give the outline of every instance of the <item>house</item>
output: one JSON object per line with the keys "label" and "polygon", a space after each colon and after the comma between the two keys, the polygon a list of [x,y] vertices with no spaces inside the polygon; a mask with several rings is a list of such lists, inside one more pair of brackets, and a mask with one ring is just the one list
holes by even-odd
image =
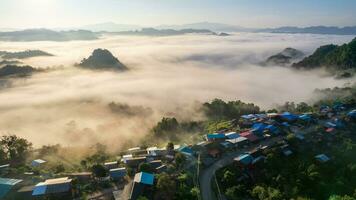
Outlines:
{"label": "house", "polygon": [[38,183],[33,190],[32,195],[32,196],[36,197],[51,196],[55,195],[57,198],[66,199],[71,199],[72,197],[72,180],[67,177],[62,177],[64,178],[49,179],[43,182]]}
{"label": "house", "polygon": [[278,127],[275,126],[275,125],[269,124],[271,125],[267,125],[265,128],[265,130],[266,130],[270,133],[275,135],[279,133],[279,131]]}
{"label": "house", "polygon": [[91,180],[92,178],[92,173],[90,172],[79,172],[75,173],[68,174],[68,175],[70,178],[78,180],[80,182],[86,182]]}
{"label": "house", "polygon": [[134,147],[129,149],[125,152],[128,154],[136,155],[140,155],[147,154],[147,153],[146,149],[141,149],[141,147]]}
{"label": "house", "polygon": [[112,161],[114,162],[108,162],[104,163],[104,167],[108,170],[117,168],[118,166],[118,162],[116,161]]}
{"label": "house", "polygon": [[34,167],[38,167],[42,165],[47,162],[47,161],[40,159],[35,159],[37,160],[33,160],[31,163],[31,166]]}
{"label": "house", "polygon": [[240,137],[233,139],[225,140],[230,143],[231,143],[233,147],[241,147],[248,144],[248,142],[249,142],[247,138],[245,137],[240,136]]}
{"label": "house", "polygon": [[289,156],[293,154],[293,152],[288,148],[284,148],[282,151],[283,155],[288,157]]}
{"label": "house", "polygon": [[249,131],[247,131],[239,134],[241,135],[239,136],[247,138],[249,141],[249,142],[253,143],[258,141],[259,139],[258,137]]}
{"label": "house", "polygon": [[324,154],[318,154],[320,155],[316,155],[315,158],[315,159],[321,163],[324,163],[329,161],[331,159],[329,157]]}
{"label": "house", "polygon": [[221,141],[225,139],[225,134],[221,133],[214,133],[212,134],[207,134],[206,136],[206,140],[209,141]]}
{"label": "house", "polygon": [[189,156],[193,156],[194,155],[194,151],[189,147],[185,145],[183,146],[182,146],[178,149],[178,153],[179,152],[185,155]]}
{"label": "house", "polygon": [[279,115],[279,117],[284,121],[292,122],[298,119],[298,116],[293,114],[289,112],[285,112]]}
{"label": "house", "polygon": [[16,198],[14,199],[20,199],[29,200],[33,199],[32,196],[33,191],[35,187],[34,185],[27,185],[29,186],[24,186],[22,187],[18,190],[17,191]]}
{"label": "house", "polygon": [[126,161],[126,165],[130,167],[135,168],[139,166],[139,164],[146,162],[147,158],[145,157],[133,157],[131,158],[127,158]]}
{"label": "house", "polygon": [[330,133],[334,133],[335,132],[335,128],[326,128],[325,132]]}
{"label": "house", "polygon": [[0,179],[0,199],[6,198],[5,197],[15,186],[16,185],[23,181],[18,179],[1,178]]}
{"label": "house", "polygon": [[123,155],[121,161],[126,164],[127,160],[133,158],[133,155],[131,154],[126,154],[128,155]]}
{"label": "house", "polygon": [[0,176],[1,174],[5,174],[9,171],[10,167],[10,164],[3,164],[5,165],[0,165]]}
{"label": "house", "polygon": [[156,170],[157,173],[162,173],[166,171],[167,171],[167,166],[166,165],[162,165],[156,168]]}
{"label": "house", "polygon": [[166,154],[167,152],[168,151],[164,148],[152,147],[150,147],[146,149],[148,156],[152,156],[154,157],[158,156],[162,156]]}
{"label": "house", "polygon": [[251,164],[254,165],[257,163],[264,161],[265,161],[266,157],[264,156],[259,156],[253,160]]}
{"label": "house", "polygon": [[113,169],[110,169],[109,172],[110,177],[114,180],[119,180],[123,179],[126,175],[127,173],[126,168],[117,168]]}
{"label": "house", "polygon": [[347,116],[351,119],[356,119],[356,110],[353,110],[349,112],[348,111]]}
{"label": "house", "polygon": [[161,166],[162,165],[162,161],[160,160],[155,160],[150,162],[149,161],[149,165],[156,169],[157,168]]}
{"label": "house", "polygon": [[234,157],[234,161],[235,161],[239,164],[243,166],[245,166],[251,164],[254,159],[250,154],[241,154],[241,155],[235,158]]}
{"label": "house", "polygon": [[304,122],[309,122],[307,123],[311,122],[312,118],[309,114],[301,114],[303,115],[299,115],[298,119]]}
{"label": "house", "polygon": [[249,121],[257,119],[255,118],[257,117],[253,114],[249,114],[247,115],[243,115],[240,117],[244,120],[249,120]]}
{"label": "house", "polygon": [[262,135],[264,130],[265,130],[265,129],[267,125],[263,123],[257,123],[253,124],[253,125],[251,129],[251,132],[257,135]]}
{"label": "house", "polygon": [[305,139],[304,135],[303,135],[299,133],[298,133],[296,134],[295,135],[295,136],[298,140],[303,141]]}
{"label": "house", "polygon": [[228,139],[235,139],[241,136],[237,133],[235,132],[228,132],[230,133],[225,133],[225,138]]}
{"label": "house", "polygon": [[153,186],[154,182],[154,175],[149,173],[144,172],[140,172],[135,175],[131,192],[129,199],[130,200],[135,200],[141,195],[142,195],[146,187],[150,187]]}

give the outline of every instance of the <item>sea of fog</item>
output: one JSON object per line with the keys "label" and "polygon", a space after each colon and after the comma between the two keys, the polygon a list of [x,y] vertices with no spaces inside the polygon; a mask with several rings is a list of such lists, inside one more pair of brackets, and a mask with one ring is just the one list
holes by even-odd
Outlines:
{"label": "sea of fog", "polygon": [[[352,40],[352,36],[293,34],[238,33],[231,36],[225,37],[206,35],[192,35],[161,37],[123,36],[104,36],[100,40],[88,41],[54,42],[0,42],[0,51],[20,51],[28,49],[39,49],[54,54],[54,57],[37,57],[24,60],[24,63],[40,68],[57,68],[49,72],[40,73],[24,79],[14,79],[0,89],[0,134],[15,134],[27,138],[36,145],[60,143],[64,145],[84,145],[99,142],[118,147],[130,139],[144,136],[154,124],[164,116],[174,116],[181,120],[204,118],[197,107],[200,103],[217,98],[228,100],[241,100],[254,103],[265,109],[289,101],[299,102],[304,101],[309,102],[313,100],[313,92],[315,88],[322,88],[346,85],[351,80],[336,80],[328,76],[321,70],[317,71],[299,72],[281,66],[261,67],[258,63],[288,47],[296,48],[308,54],[312,53],[318,46],[332,43],[341,44]],[[72,65],[89,56],[95,48],[105,48],[111,51],[119,60],[130,68],[130,71],[122,73],[79,70]],[[132,117],[110,111],[107,104],[111,102],[125,103],[130,105],[151,108],[154,112],[149,116],[138,113]]]}

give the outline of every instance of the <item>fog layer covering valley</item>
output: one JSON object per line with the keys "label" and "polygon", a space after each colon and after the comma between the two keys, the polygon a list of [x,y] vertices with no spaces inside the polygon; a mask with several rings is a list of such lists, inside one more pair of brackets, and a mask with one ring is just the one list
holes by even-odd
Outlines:
{"label": "fog layer covering valley", "polygon": [[[205,118],[199,110],[199,103],[218,98],[226,100],[240,100],[254,103],[265,109],[289,101],[299,102],[304,101],[309,102],[316,98],[313,94],[314,89],[341,86],[353,80],[336,80],[328,76],[323,70],[300,72],[278,66],[264,67],[257,65],[268,57],[288,47],[293,47],[309,54],[321,45],[332,43],[341,44],[352,40],[353,36],[346,36],[283,34],[269,34],[243,33],[225,37],[202,35],[190,35],[166,37],[120,36],[107,36],[94,41],[56,42],[0,42],[0,51],[22,51],[28,49],[39,49],[55,55],[51,57],[39,57],[22,60],[25,64],[40,68],[53,67],[58,69],[36,74],[30,77],[9,80],[0,90],[0,134],[15,134],[28,139],[36,145],[60,143],[64,145],[87,145],[99,142],[117,147],[131,139],[136,140],[144,135],[164,116],[174,116],[181,120],[200,119]],[[89,56],[95,48],[106,48],[131,70],[124,72],[115,72],[93,71],[76,68],[74,64]],[[139,106],[134,115],[110,109],[109,102]],[[140,112],[150,108],[152,112]]]}

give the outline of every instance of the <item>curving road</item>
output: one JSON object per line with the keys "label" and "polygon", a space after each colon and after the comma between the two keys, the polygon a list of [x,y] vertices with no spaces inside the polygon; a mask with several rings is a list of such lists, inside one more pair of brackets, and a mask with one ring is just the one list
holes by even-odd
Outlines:
{"label": "curving road", "polygon": [[213,164],[207,168],[201,171],[199,178],[200,188],[203,200],[215,200],[216,198],[211,186],[212,181],[214,177],[216,171],[232,163],[233,163],[235,157],[239,156],[240,154],[245,152],[250,151],[261,145],[263,146],[272,144],[277,141],[278,141],[284,138],[280,136],[281,137],[277,137],[267,140],[263,141],[259,143],[237,151],[225,154],[217,161]]}

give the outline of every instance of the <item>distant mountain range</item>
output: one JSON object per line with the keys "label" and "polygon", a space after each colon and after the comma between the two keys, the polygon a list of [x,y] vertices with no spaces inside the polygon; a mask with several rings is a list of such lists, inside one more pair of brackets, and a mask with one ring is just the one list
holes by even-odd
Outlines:
{"label": "distant mountain range", "polygon": [[[356,26],[345,27],[325,26],[319,26],[301,27],[289,26],[273,28],[248,28],[240,26],[225,24],[221,23],[202,22],[187,24],[177,25],[167,25],[153,26],[152,28],[160,30],[163,29],[172,29],[174,30],[191,29],[209,30],[215,32],[257,32],[280,33],[298,33],[321,34],[349,35],[356,35]],[[90,25],[84,26],[79,28],[96,32],[104,31],[109,32],[133,31],[143,29],[141,28],[146,28],[138,25],[117,24],[110,22],[111,23],[106,23]]]}
{"label": "distant mountain range", "polygon": [[97,24],[87,25],[79,27],[73,28],[71,29],[78,29],[87,30],[95,32],[103,32],[101,31],[110,32],[115,32],[130,31],[142,29],[144,27],[137,25],[122,24],[118,24],[111,22],[107,22],[105,23],[101,23]]}
{"label": "distant mountain range", "polygon": [[55,31],[47,29],[25,29],[27,30],[16,31],[4,32],[0,32],[0,40],[3,41],[61,41],[82,40],[93,40],[98,39],[98,34],[86,30],[64,31]]}
{"label": "distant mountain range", "polygon": [[282,27],[276,28],[260,29],[255,31],[259,32],[263,32],[280,33],[299,33],[318,34],[325,34],[344,35],[356,35],[356,26],[348,27],[341,27],[343,28],[331,26],[330,27],[326,26],[312,26],[310,27],[301,28],[297,27]]}
{"label": "distant mountain range", "polygon": [[[164,29],[146,28],[142,28],[144,29],[133,31],[129,31],[115,32],[110,34],[125,35],[133,35],[152,36],[171,36],[175,35],[192,34],[194,33],[199,34],[218,35],[218,34],[214,32],[207,29],[183,29],[179,30],[169,29]],[[222,35],[220,36],[224,36],[226,35]]]}
{"label": "distant mountain range", "polygon": [[229,34],[223,32],[255,32],[278,33],[321,34],[348,35],[356,35],[356,26],[346,27],[339,27],[315,26],[302,28],[296,27],[292,27],[266,28],[262,29],[254,28],[246,28],[238,26],[217,23],[203,22],[197,23],[179,25],[163,25],[150,28],[146,28],[136,25],[129,25],[110,23],[106,23],[83,26],[69,29],[65,28],[53,30],[45,29],[29,29],[13,31],[0,31],[0,41],[61,41],[84,40],[94,40],[99,38],[104,33],[108,33],[126,35],[136,35],[159,36],[181,35],[182,34],[192,33],[209,34],[221,36],[228,36]]}

